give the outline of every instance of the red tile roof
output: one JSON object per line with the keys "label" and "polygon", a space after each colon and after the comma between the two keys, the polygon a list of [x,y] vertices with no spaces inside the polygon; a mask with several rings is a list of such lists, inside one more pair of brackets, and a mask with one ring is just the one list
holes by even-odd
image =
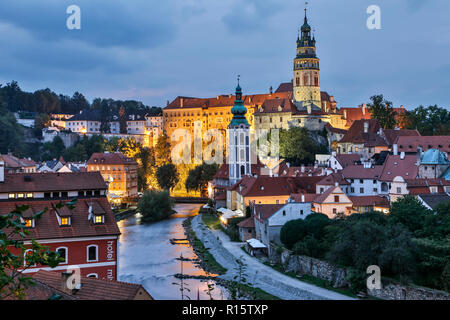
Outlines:
{"label": "red tile roof", "polygon": [[395,142],[398,146],[398,151],[401,152],[413,152],[413,153],[417,152],[417,148],[421,147],[423,151],[434,148],[444,152],[450,153],[450,136],[398,136]]}
{"label": "red tile roof", "polygon": [[36,162],[30,159],[23,158],[23,159],[18,158],[10,154],[3,154],[5,155],[0,155],[0,157],[5,163],[5,168],[16,168],[18,169],[24,167],[31,167],[36,166]]}
{"label": "red tile roof", "polygon": [[127,157],[121,153],[119,152],[116,152],[112,153],[94,153],[87,162],[87,164],[96,164],[117,165],[137,165],[136,161],[132,159]]}
{"label": "red tile roof", "polygon": [[416,130],[411,130],[401,129],[395,130],[397,129],[383,129],[383,133],[386,138],[387,141],[390,146],[394,144],[397,138],[401,136],[420,136],[420,133]]}
{"label": "red tile roof", "polygon": [[378,179],[380,178],[383,167],[384,166],[374,166],[371,168],[364,168],[363,165],[352,165],[345,167],[342,171],[342,173],[346,179]]}
{"label": "red tile roof", "polygon": [[[377,120],[370,119],[372,120],[358,120],[354,121],[352,125],[347,132],[339,142],[340,143],[346,143],[363,144],[368,147],[381,146],[387,146],[387,143],[378,133],[381,127]],[[364,126],[367,122],[369,126],[367,132],[364,132]]]}
{"label": "red tile roof", "polygon": [[342,173],[333,173],[325,177],[317,183],[317,185],[328,185],[335,186],[336,181],[339,185],[350,185],[350,184],[344,177]]}
{"label": "red tile roof", "polygon": [[354,206],[358,207],[365,206],[376,206],[389,207],[389,202],[386,198],[379,196],[350,196],[349,198],[352,202]]}
{"label": "red tile roof", "polygon": [[4,183],[0,183],[0,193],[17,192],[44,192],[59,191],[94,190],[103,190],[107,189],[106,183],[99,172],[80,172],[76,173],[28,173],[6,174]]}
{"label": "red tile roof", "polygon": [[75,293],[68,294],[62,290],[61,285],[62,281],[62,277],[60,273],[50,271],[40,270],[32,277],[35,281],[57,291],[58,294],[62,294],[76,300],[133,300],[143,298],[149,296],[150,299],[153,299],[149,293],[139,284],[128,283],[119,281],[114,281],[85,277],[81,277],[81,288]]}
{"label": "red tile roof", "polygon": [[361,160],[361,156],[358,154],[338,154],[337,153],[336,158],[340,165],[344,168],[350,165],[355,165],[355,163],[359,163]]}
{"label": "red tile roof", "polygon": [[307,202],[313,202],[318,195],[316,194],[291,194],[290,197],[294,202],[300,202],[298,203]]}
{"label": "red tile roof", "polygon": [[269,99],[264,102],[261,107],[255,110],[255,114],[266,113],[290,112],[293,113],[297,112],[296,106],[292,103],[291,99],[285,98],[281,99]]}
{"label": "red tile roof", "polygon": [[245,228],[255,228],[254,218],[253,216],[249,218],[245,220],[244,220],[237,224],[238,227]]}
{"label": "red tile roof", "polygon": [[[105,196],[100,198],[79,199],[76,204],[74,209],[71,210],[71,226],[60,227],[55,212],[55,207],[59,202],[58,200],[36,201],[37,200],[23,201],[16,201],[0,202],[0,214],[5,215],[15,210],[17,206],[29,205],[34,213],[47,209],[38,220],[35,221],[35,227],[26,229],[30,232],[25,238],[38,240],[64,238],[100,236],[116,236],[120,235],[120,231],[117,225],[112,210]],[[94,224],[92,220],[88,220],[89,212],[89,205],[94,202],[105,211],[105,215],[104,224]]]}
{"label": "red tile roof", "polygon": [[418,174],[418,167],[416,166],[417,158],[415,155],[406,155],[402,160],[400,155],[388,155],[385,161],[382,172],[380,176],[380,181],[393,181],[396,176],[401,176],[405,179],[414,179]]}
{"label": "red tile roof", "polygon": [[335,193],[343,194],[342,188],[341,190],[340,187],[336,186],[328,188],[324,193],[323,193],[316,197],[313,202],[316,203],[324,203],[324,202],[330,194]]}
{"label": "red tile roof", "polygon": [[[351,126],[354,121],[364,119],[371,119],[371,115],[368,107],[363,104],[363,105],[356,107],[344,108],[340,108],[340,110],[343,114],[347,120],[346,126]],[[406,112],[406,109],[402,106],[399,108],[393,108],[393,109],[397,114],[398,115],[402,114]]]}
{"label": "red tile roof", "polygon": [[271,217],[272,215],[284,206],[284,204],[255,204],[254,207],[255,217],[260,221],[264,221]]}
{"label": "red tile roof", "polygon": [[450,181],[448,181],[442,178],[438,178],[440,179],[404,179],[407,184],[407,188],[409,192],[409,194],[413,195],[426,194],[430,194],[431,192],[429,186],[438,187],[437,192],[440,193],[445,193],[446,191],[444,187],[446,186],[450,186]]}

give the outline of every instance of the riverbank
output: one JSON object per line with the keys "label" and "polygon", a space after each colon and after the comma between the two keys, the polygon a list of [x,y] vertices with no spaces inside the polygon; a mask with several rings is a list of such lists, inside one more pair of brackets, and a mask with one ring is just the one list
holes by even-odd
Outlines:
{"label": "riverbank", "polygon": [[246,265],[246,274],[248,274],[253,287],[258,288],[272,295],[280,298],[286,300],[353,300],[352,298],[305,282],[303,282],[280,273],[243,252],[241,248],[243,242],[232,242],[221,230],[210,230],[202,221],[202,216],[198,215],[193,218],[191,223],[197,237],[209,250],[219,264],[228,269],[227,273],[218,277],[223,279],[232,280],[239,274],[236,271],[238,267],[237,259]]}
{"label": "riverbank", "polygon": [[205,246],[201,240],[197,237],[195,232],[192,228],[192,219],[195,217],[190,217],[183,222],[183,227],[185,228],[186,236],[194,250],[194,251],[199,258],[197,262],[204,270],[211,274],[215,273],[216,275],[208,277],[209,279],[213,279],[216,283],[225,287],[230,293],[232,299],[257,300],[278,300],[279,298],[268,293],[259,288],[254,288],[247,284],[243,283],[237,283],[237,282],[219,277],[217,275],[223,275],[227,273],[228,269],[224,268],[214,257]]}

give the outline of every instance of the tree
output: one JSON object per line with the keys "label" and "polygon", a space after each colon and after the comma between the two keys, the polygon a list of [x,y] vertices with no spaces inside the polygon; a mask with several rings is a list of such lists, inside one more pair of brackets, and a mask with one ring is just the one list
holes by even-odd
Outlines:
{"label": "tree", "polygon": [[424,207],[418,199],[413,196],[408,195],[401,198],[391,204],[390,214],[389,216],[391,223],[400,223],[413,233],[422,229],[425,223],[425,217],[432,212],[425,207]]}
{"label": "tree", "polygon": [[407,111],[401,118],[403,126],[407,129],[417,129],[421,135],[450,135],[450,113],[447,109],[439,107],[437,105],[426,107],[420,106],[411,111]]}
{"label": "tree", "polygon": [[170,163],[171,155],[171,145],[169,139],[166,134],[162,134],[158,137],[155,149],[156,164],[158,167],[162,165]]}
{"label": "tree", "polygon": [[174,164],[170,163],[168,164],[162,165],[162,166],[158,168],[156,172],[156,176],[158,184],[162,189],[167,190],[172,190],[178,182],[179,180],[179,174]]}
{"label": "tree", "polygon": [[170,196],[169,192],[165,191],[146,191],[143,196],[138,203],[138,210],[142,215],[142,222],[151,222],[158,221],[164,219],[168,217],[173,213],[173,209],[174,203]]}
{"label": "tree", "polygon": [[297,220],[292,220],[285,223],[282,227],[280,233],[280,241],[290,250],[295,244],[301,240],[307,235],[306,224],[303,219],[295,219]]}
{"label": "tree", "polygon": [[154,149],[145,147],[140,150],[140,151],[136,159],[139,165],[138,170],[138,190],[144,191],[148,189],[151,184],[150,180],[152,175],[154,175],[155,159],[154,153]]}
{"label": "tree", "polygon": [[38,115],[37,115],[34,120],[34,135],[37,137],[41,138],[42,136],[42,130],[47,127],[49,127],[51,123],[50,118],[51,117],[47,114],[42,114],[42,113]]}
{"label": "tree", "polygon": [[210,165],[205,163],[200,165],[189,171],[188,177],[185,182],[185,187],[188,192],[192,190],[196,191],[200,191],[202,196],[205,196],[207,193],[207,185],[209,181],[211,181],[219,168],[218,164],[212,164]]}
{"label": "tree", "polygon": [[377,120],[383,129],[393,129],[396,125],[396,118],[395,118],[397,114],[394,110],[392,106],[392,102],[383,99],[383,95],[375,95],[370,98],[372,102],[367,104],[372,118]]}
{"label": "tree", "polygon": [[126,134],[127,132],[127,119],[125,107],[122,105],[119,110],[119,117],[120,133],[122,134]]}
{"label": "tree", "polygon": [[0,106],[0,154],[11,152],[19,156],[23,155],[25,153],[24,138],[24,131],[22,127],[18,124],[15,117],[12,113],[7,111],[4,107]]}
{"label": "tree", "polygon": [[[21,219],[23,212],[29,209],[29,206],[20,206],[13,211],[6,215],[0,215],[0,300],[5,298],[12,297],[19,299],[25,298],[25,290],[34,283],[31,277],[25,275],[25,271],[36,264],[46,265],[52,268],[56,267],[63,259],[57,252],[50,251],[49,248],[41,245],[32,239],[30,244],[25,245],[24,240],[29,233]],[[59,208],[66,206],[70,209],[74,207],[76,200],[63,204],[57,204]],[[33,219],[38,220],[46,211],[46,209],[33,215]],[[10,251],[13,247],[19,251],[19,254],[14,254]],[[28,250],[31,254],[26,254]]]}
{"label": "tree", "polygon": [[314,163],[315,159],[315,154],[319,153],[321,149],[319,145],[310,137],[307,128],[293,127],[288,130],[281,129],[279,138],[280,144],[280,156],[284,158],[293,165],[308,164]]}

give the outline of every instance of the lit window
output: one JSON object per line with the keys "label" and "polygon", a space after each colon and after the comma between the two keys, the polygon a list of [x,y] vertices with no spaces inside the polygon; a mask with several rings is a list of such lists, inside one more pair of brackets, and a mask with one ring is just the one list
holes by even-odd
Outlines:
{"label": "lit window", "polygon": [[18,193],[17,196],[17,198],[24,198],[24,193]]}
{"label": "lit window", "polygon": [[8,196],[9,199],[11,199],[15,198],[15,194],[14,193],[10,193]]}
{"label": "lit window", "polygon": [[33,227],[33,220],[31,219],[25,219],[25,225],[28,229],[29,228]]}
{"label": "lit window", "polygon": [[95,216],[95,221],[96,225],[97,223],[99,224],[103,223],[103,216],[99,215],[97,216]]}
{"label": "lit window", "polygon": [[28,198],[33,198],[33,193],[27,193],[26,196]]}
{"label": "lit window", "polygon": [[65,217],[66,218],[61,218],[61,226],[68,226],[69,224],[69,218]]}
{"label": "lit window", "polygon": [[29,249],[25,251],[24,256],[24,266],[36,266],[36,264],[31,264],[31,262],[27,261],[29,256],[30,258],[33,254],[33,250],[31,249]]}

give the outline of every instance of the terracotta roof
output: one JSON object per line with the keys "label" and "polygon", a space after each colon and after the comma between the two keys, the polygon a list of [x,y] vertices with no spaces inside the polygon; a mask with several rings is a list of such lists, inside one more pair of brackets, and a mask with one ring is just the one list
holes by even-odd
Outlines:
{"label": "terracotta roof", "polygon": [[389,207],[389,202],[386,198],[379,196],[350,196],[349,198],[352,202],[354,206],[376,206]]}
{"label": "terracotta roof", "polygon": [[[358,120],[354,121],[348,131],[338,143],[346,143],[363,144],[368,147],[381,146],[387,146],[387,143],[378,133],[381,127],[377,120],[370,119],[372,120]],[[368,131],[364,132],[365,123],[368,123]]]}
{"label": "terracotta roof", "polygon": [[290,112],[293,113],[297,112],[296,106],[293,104],[291,100],[287,98],[282,98],[284,99],[271,99],[265,100],[261,107],[260,107],[255,110],[255,114],[266,113]]}
{"label": "terracotta roof", "polygon": [[342,189],[338,186],[334,186],[329,188],[323,193],[316,197],[313,202],[316,203],[324,203],[324,202],[330,194],[335,193],[335,192],[341,194],[343,193]]}
{"label": "terracotta roof", "polygon": [[337,154],[335,158],[336,158],[340,165],[344,168],[350,165],[356,165],[354,164],[361,161],[361,156],[358,154]]}
{"label": "terracotta roof", "polygon": [[306,194],[302,193],[304,194],[291,194],[290,197],[294,202],[300,202],[298,203],[307,202],[313,202],[318,195],[316,194]]}
{"label": "terracotta roof", "polygon": [[317,185],[329,185],[334,186],[336,182],[340,185],[350,185],[350,184],[344,177],[342,173],[333,173],[325,177],[317,183]]}
{"label": "terracotta roof", "polygon": [[99,172],[79,172],[75,173],[28,173],[6,174],[4,183],[0,183],[0,193],[17,192],[42,192],[59,191],[94,190],[100,190],[107,189],[105,181]]}
{"label": "terracotta roof", "polygon": [[[121,235],[115,220],[113,213],[106,197],[101,198],[79,199],[74,209],[71,210],[71,226],[60,227],[55,212],[55,206],[60,202],[56,200],[52,201],[38,201],[34,200],[26,201],[16,201],[0,202],[0,214],[4,215],[13,211],[18,206],[28,205],[34,213],[47,209],[38,220],[35,221],[35,227],[26,229],[30,232],[25,238],[38,240],[47,239],[66,238],[115,235]],[[106,212],[104,224],[99,225],[95,224],[90,220],[88,220],[89,212],[89,204],[96,203]]]}
{"label": "terracotta roof", "polygon": [[[151,300],[153,299],[149,293],[139,284],[128,283],[119,281],[114,281],[85,277],[81,277],[81,288],[75,293],[69,295],[71,298],[79,300],[132,300],[149,295]],[[48,287],[58,291],[58,293],[63,292],[67,297],[67,294],[61,288],[62,277],[60,273],[50,271],[40,270],[35,274],[33,275],[33,279],[42,284],[44,284]]]}
{"label": "terracotta roof", "polygon": [[352,165],[345,167],[342,171],[342,173],[346,179],[378,179],[380,178],[383,167],[384,166],[374,166],[371,168],[364,168],[363,165]]}
{"label": "terracotta roof", "polygon": [[383,132],[389,145],[393,145],[398,137],[401,136],[420,136],[420,134],[417,130],[395,129],[383,129]]}
{"label": "terracotta roof", "polygon": [[450,186],[450,181],[440,178],[436,179],[405,179],[406,184],[407,182],[407,187],[409,194],[413,195],[426,194],[430,194],[431,192],[429,186],[438,187],[437,192],[440,193],[445,193],[446,191],[444,187]]}
{"label": "terracotta roof", "polygon": [[416,153],[418,147],[421,147],[423,151],[434,148],[449,153],[450,151],[450,136],[398,136],[395,142],[398,146],[398,152],[409,152]]}
{"label": "terracotta roof", "polygon": [[284,204],[255,204],[254,207],[255,217],[260,221],[264,221],[271,217],[272,215],[284,206]]}
{"label": "terracotta roof", "polygon": [[[356,107],[344,108],[340,108],[340,110],[343,114],[347,120],[346,126],[351,126],[354,121],[365,119],[371,119],[371,115],[368,107],[363,104],[363,105]],[[398,115],[402,114],[406,112],[406,109],[402,106],[399,108],[393,108],[393,109],[397,114]]]}
{"label": "terracotta roof", "polygon": [[289,196],[290,194],[297,193],[301,191],[308,193],[314,193],[317,182],[323,178],[321,177],[278,177],[262,176],[254,177],[246,176],[235,184],[232,189],[247,197],[264,196]]}
{"label": "terracotta roof", "polygon": [[87,162],[87,164],[96,164],[117,165],[137,165],[136,161],[132,159],[127,157],[121,153],[119,152],[116,152],[112,153],[94,153]]}
{"label": "terracotta roof", "polygon": [[[166,106],[163,110],[179,109],[180,110],[191,108],[197,108],[220,107],[229,107],[234,105],[235,95],[229,94],[231,95],[220,95],[216,97],[212,98],[201,98],[183,97],[179,96]],[[282,93],[262,94],[247,95],[242,97],[245,106],[262,105],[266,99],[285,98],[291,98],[292,93],[287,92]]]}
{"label": "terracotta roof", "polygon": [[382,172],[380,176],[380,180],[385,181],[392,181],[396,176],[400,176],[406,179],[414,179],[418,174],[418,168],[416,165],[417,157],[413,155],[405,155],[403,160],[400,155],[388,155],[384,164]]}
{"label": "terracotta roof", "polygon": [[253,216],[249,218],[245,220],[244,220],[237,224],[238,227],[245,228],[255,228],[254,218]]}
{"label": "terracotta roof", "polygon": [[36,166],[36,162],[30,159],[23,158],[23,159],[18,158],[10,154],[3,154],[5,155],[1,155],[1,157],[5,163],[5,168],[16,168],[18,169],[24,167],[31,167]]}

